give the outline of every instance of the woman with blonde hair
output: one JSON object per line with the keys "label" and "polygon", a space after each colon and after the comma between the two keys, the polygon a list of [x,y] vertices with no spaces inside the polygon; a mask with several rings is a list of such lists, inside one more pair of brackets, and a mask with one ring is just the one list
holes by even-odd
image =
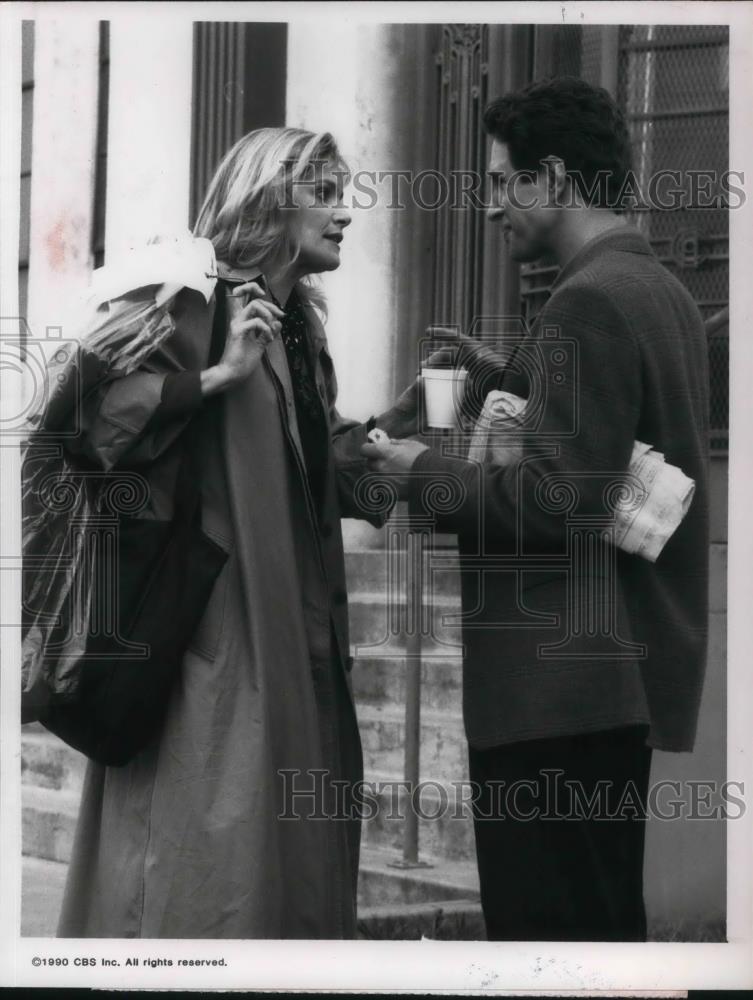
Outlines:
{"label": "woman with blonde hair", "polygon": [[[353,938],[360,823],[347,792],[362,776],[362,756],[348,673],[350,665],[341,516],[380,520],[359,508],[354,487],[367,468],[360,452],[370,425],[342,419],[335,408],[336,382],[318,309],[322,302],[310,276],[337,268],[349,215],[341,201],[347,170],[332,136],[284,127],[246,134],[227,154],[210,185],[194,233],[213,242],[220,280],[209,303],[196,291],[184,287],[170,309],[174,331],[130,375],[105,382],[86,397],[79,447],[87,459],[104,467],[137,469],[147,480],[154,510],[170,505],[181,433],[191,421],[200,433],[202,527],[229,555],[185,654],[160,736],[123,768],[89,764],[58,934],[67,937],[228,938]],[[412,390],[377,422],[394,437],[414,432]]]}

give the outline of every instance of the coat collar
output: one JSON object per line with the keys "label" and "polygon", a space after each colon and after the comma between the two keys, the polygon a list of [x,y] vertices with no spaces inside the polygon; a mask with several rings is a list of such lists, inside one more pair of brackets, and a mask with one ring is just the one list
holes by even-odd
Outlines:
{"label": "coat collar", "polygon": [[244,268],[240,267],[234,267],[221,260],[217,260],[217,273],[219,278],[226,281],[234,283],[241,283],[258,279],[263,276],[261,270],[257,267]]}
{"label": "coat collar", "polygon": [[[298,291],[309,322],[309,331],[316,352],[326,347],[326,336],[321,318],[315,307],[310,301],[305,291],[298,285]],[[240,283],[257,280],[264,277],[262,271],[257,267],[234,267],[223,261],[217,260],[217,277],[230,283]]]}
{"label": "coat collar", "polygon": [[594,260],[606,252],[613,251],[652,255],[653,251],[650,245],[642,234],[634,226],[627,225],[617,227],[591,239],[570,259],[560,271],[552,285],[552,291],[578,271],[589,265]]}
{"label": "coat collar", "polygon": [[[303,452],[296,417],[292,384],[284,344],[277,338],[267,346],[265,353],[267,363],[277,380],[282,391],[286,411],[284,415],[287,420],[293,442],[303,462]],[[326,347],[326,335],[320,316],[304,292],[299,287],[299,294],[307,317],[309,335],[316,355]],[[247,268],[233,267],[223,261],[217,260],[218,278],[230,283],[242,283],[263,278],[263,272],[257,267]],[[316,376],[317,384],[321,387],[320,374],[317,369]]]}

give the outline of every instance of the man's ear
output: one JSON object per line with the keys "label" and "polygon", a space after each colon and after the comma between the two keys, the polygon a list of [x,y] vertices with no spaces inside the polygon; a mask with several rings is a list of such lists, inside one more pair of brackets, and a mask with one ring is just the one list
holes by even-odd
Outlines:
{"label": "man's ear", "polygon": [[554,156],[548,156],[542,161],[542,165],[545,171],[547,179],[548,200],[551,205],[561,205],[564,201],[564,196],[568,186],[568,180],[564,163],[561,158]]}

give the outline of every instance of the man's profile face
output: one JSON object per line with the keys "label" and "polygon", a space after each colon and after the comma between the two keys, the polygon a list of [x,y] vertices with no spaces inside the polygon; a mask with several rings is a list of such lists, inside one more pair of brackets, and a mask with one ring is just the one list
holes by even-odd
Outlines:
{"label": "man's profile face", "polygon": [[546,255],[551,249],[551,233],[557,221],[557,209],[548,204],[548,182],[546,173],[543,169],[534,174],[528,171],[516,170],[511,161],[507,144],[493,138],[488,170],[491,187],[491,203],[486,215],[489,220],[501,225],[505,241],[512,258],[520,262],[533,262]]}

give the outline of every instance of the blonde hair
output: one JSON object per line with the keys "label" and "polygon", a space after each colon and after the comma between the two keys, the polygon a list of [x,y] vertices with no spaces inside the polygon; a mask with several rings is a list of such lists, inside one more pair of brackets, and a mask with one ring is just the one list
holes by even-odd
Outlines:
{"label": "blonde hair", "polygon": [[[227,153],[217,169],[209,186],[194,229],[195,235],[211,239],[217,258],[234,267],[255,267],[273,260],[294,260],[298,252],[288,233],[284,206],[290,207],[293,183],[309,178],[317,164],[332,164],[347,178],[349,171],[339,152],[335,139],[329,132],[314,133],[299,128],[260,128],[243,136]],[[306,293],[318,305],[322,304],[309,279],[304,279]]]}

